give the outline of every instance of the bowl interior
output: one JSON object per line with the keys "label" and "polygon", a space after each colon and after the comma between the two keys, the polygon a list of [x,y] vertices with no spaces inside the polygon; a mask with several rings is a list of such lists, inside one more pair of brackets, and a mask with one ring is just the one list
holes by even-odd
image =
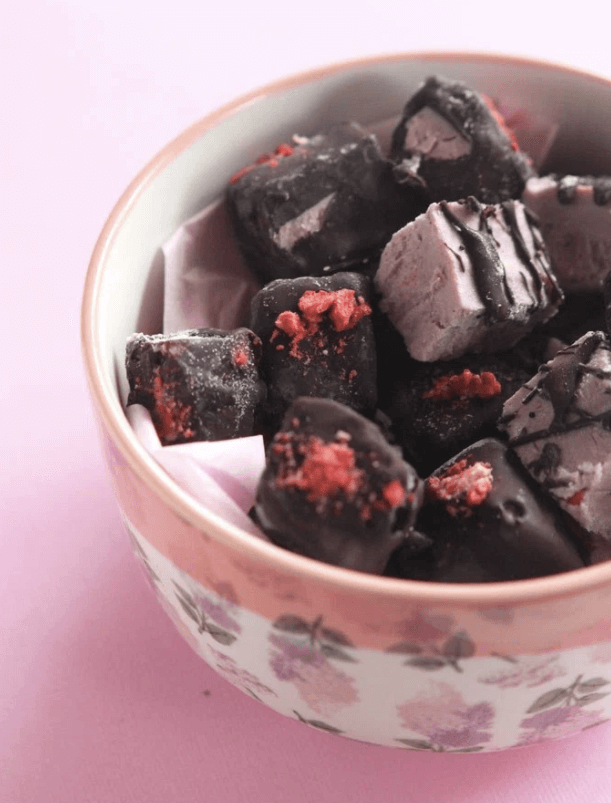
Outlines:
{"label": "bowl interior", "polygon": [[127,392],[124,367],[125,339],[135,331],[151,333],[161,331],[162,269],[159,247],[182,222],[221,196],[232,173],[294,134],[311,135],[341,121],[354,120],[367,124],[397,115],[420,82],[432,73],[462,80],[493,98],[560,124],[560,129],[545,168],[597,173],[611,170],[611,82],[554,66],[501,57],[457,55],[426,55],[393,57],[328,68],[276,84],[237,102],[201,121],[164,149],[130,186],[113,213],[98,243],[88,280],[89,303],[85,307],[85,342],[93,356],[94,394],[103,416],[115,431],[122,430],[137,453],[138,447],[124,416],[123,407]]}

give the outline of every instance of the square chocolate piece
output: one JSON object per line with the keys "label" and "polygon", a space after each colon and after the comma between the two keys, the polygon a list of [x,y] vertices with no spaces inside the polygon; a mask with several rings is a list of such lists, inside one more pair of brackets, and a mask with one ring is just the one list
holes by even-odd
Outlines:
{"label": "square chocolate piece", "polygon": [[373,415],[377,399],[375,345],[371,320],[371,282],[366,276],[355,273],[338,273],[331,276],[277,280],[265,286],[253,299],[251,327],[262,340],[261,375],[268,385],[268,401],[266,407],[271,423],[278,425],[288,406],[299,396],[314,396],[332,399],[348,406],[365,415]]}
{"label": "square chocolate piece", "polygon": [[272,154],[236,174],[229,185],[227,199],[238,242],[248,264],[263,284],[278,278],[290,278],[307,275],[323,275],[325,271],[365,269],[376,260],[392,233],[425,209],[427,203],[420,189],[400,185],[394,180],[392,164],[383,157],[376,138],[356,123],[338,125],[328,133],[309,138],[296,136],[293,145],[283,144]]}
{"label": "square chocolate piece", "polygon": [[433,473],[426,482],[425,503],[417,522],[418,529],[432,539],[435,558],[429,579],[446,582],[485,582],[524,579],[558,573],[582,567],[583,562],[566,526],[547,498],[533,485],[514,454],[497,439],[485,439],[468,447]]}
{"label": "square chocolate piece", "polygon": [[401,459],[400,451],[388,443],[376,425],[343,405],[326,399],[299,397],[288,410],[282,426],[269,446],[267,465],[258,486],[255,508],[255,519],[264,531],[275,543],[297,553],[348,568],[377,573],[382,572],[391,554],[404,538],[403,529],[395,529],[396,524],[411,526],[421,500],[421,483],[413,469]]}
{"label": "square chocolate piece", "polygon": [[402,118],[393,135],[391,157],[397,164],[396,174],[408,182],[421,181],[434,201],[446,200],[453,201],[472,196],[489,205],[520,196],[527,178],[534,174],[528,159],[519,149],[515,139],[490,100],[462,83],[434,76],[427,79],[405,106]]}
{"label": "square chocolate piece", "polygon": [[254,435],[255,413],[265,398],[267,390],[256,369],[261,353],[261,342],[253,332],[245,328],[229,331],[209,328],[188,330],[168,335],[133,334],[127,342],[126,367],[130,388],[127,404],[141,404],[149,410],[162,446],[202,440],[216,441]]}

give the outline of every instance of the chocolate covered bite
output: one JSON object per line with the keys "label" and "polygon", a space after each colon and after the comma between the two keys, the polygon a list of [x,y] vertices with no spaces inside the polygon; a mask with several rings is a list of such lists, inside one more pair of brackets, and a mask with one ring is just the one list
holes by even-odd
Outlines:
{"label": "chocolate covered bite", "polygon": [[278,280],[267,285],[255,296],[252,303],[251,326],[262,342],[261,374],[268,386],[267,412],[270,423],[278,425],[288,406],[299,396],[314,396],[333,399],[366,415],[373,414],[377,399],[375,345],[371,320],[371,282],[367,277],[356,273],[338,273],[331,276]]}
{"label": "chocolate covered bite", "polygon": [[495,204],[521,195],[525,182],[533,173],[527,158],[519,149],[515,139],[490,101],[463,83],[434,76],[426,80],[405,106],[401,120],[393,134],[391,158],[397,164],[396,175],[408,182],[420,181],[434,201],[463,199],[471,195],[488,204]]}
{"label": "chocolate covered bite", "polygon": [[562,350],[505,403],[499,427],[508,433],[510,443],[527,471],[579,527],[584,543],[594,562],[611,557],[611,348],[604,332],[590,332],[568,347]]}
{"label": "chocolate covered bite", "polygon": [[435,562],[436,558],[433,539],[412,528],[405,533],[404,539],[391,555],[384,571],[385,576],[401,579],[407,579],[427,581],[431,579],[435,569]]}
{"label": "chocolate covered bite", "polygon": [[543,494],[537,493],[516,457],[497,439],[485,439],[470,446],[434,472],[426,482],[425,501],[416,526],[433,540],[430,579],[445,582],[488,582],[531,578],[567,571],[583,566],[583,562],[570,537],[569,532]]}
{"label": "chocolate covered bite", "polygon": [[383,252],[374,282],[382,297],[380,306],[403,336],[408,350],[415,359],[426,362],[454,359],[468,352],[491,352],[510,348],[534,328],[554,315],[563,298],[555,278],[536,222],[519,201],[508,201],[501,204],[485,206],[473,197],[459,202],[432,204],[428,210],[395,234]]}
{"label": "chocolate covered bite", "polygon": [[396,376],[392,392],[386,394],[384,411],[392,421],[392,432],[403,451],[405,457],[424,477],[472,443],[483,438],[498,436],[497,421],[502,412],[503,404],[532,374],[538,363],[521,355],[504,352],[497,355],[469,355],[451,362],[413,363],[410,374]]}
{"label": "chocolate covered bite", "polygon": [[550,175],[528,180],[522,198],[525,205],[537,215],[554,270],[563,289],[569,292],[601,291],[604,278],[611,269],[611,176],[596,177],[567,175]]}
{"label": "chocolate covered bite", "polygon": [[234,176],[227,190],[228,206],[239,245],[249,265],[263,283],[279,278],[290,278],[307,275],[321,275],[327,270],[365,269],[376,259],[393,232],[427,208],[420,189],[398,186],[393,176],[392,164],[383,157],[376,138],[356,123],[338,125],[328,133],[309,138],[297,137],[292,145],[283,145],[259,164],[249,166]]}
{"label": "chocolate covered bite", "polygon": [[127,404],[141,404],[149,410],[162,446],[201,440],[219,440],[250,436],[254,433],[255,413],[267,394],[265,386],[259,376],[257,367],[261,354],[261,342],[253,332],[245,328],[229,331],[209,328],[188,330],[169,335],[153,335],[135,334],[128,339],[126,351],[126,367],[130,388]]}
{"label": "chocolate covered bite", "polygon": [[267,465],[258,485],[255,507],[255,518],[263,530],[275,543],[297,553],[343,567],[376,573],[382,572],[392,552],[403,540],[403,531],[394,529],[400,513],[401,526],[410,527],[420,502],[421,484],[414,470],[401,459],[400,452],[387,442],[376,425],[348,408],[330,400],[315,398],[298,398],[288,411],[281,428],[268,448]]}

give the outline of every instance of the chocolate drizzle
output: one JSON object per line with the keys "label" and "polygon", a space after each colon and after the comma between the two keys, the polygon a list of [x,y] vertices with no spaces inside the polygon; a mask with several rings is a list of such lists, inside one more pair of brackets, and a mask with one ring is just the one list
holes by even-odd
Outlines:
{"label": "chocolate drizzle", "polygon": [[593,198],[595,205],[604,206],[611,201],[611,177],[607,176],[602,176],[594,179],[593,184]]}
{"label": "chocolate drizzle", "polygon": [[486,312],[492,322],[500,322],[508,320],[511,316],[513,299],[507,283],[505,267],[501,260],[486,221],[485,211],[477,200],[472,196],[467,199],[472,209],[479,214],[479,230],[473,229],[464,223],[450,210],[447,201],[441,201],[439,205],[445,217],[458,233],[472,264],[476,288]]}
{"label": "chocolate drizzle", "polygon": [[569,347],[558,352],[553,361],[542,367],[542,385],[548,394],[554,410],[554,424],[560,423],[563,419],[570,404],[575,394],[575,390],[581,367],[587,363],[604,338],[603,333],[593,332]]}
{"label": "chocolate drizzle", "polygon": [[588,176],[579,177],[571,175],[561,177],[553,176],[557,183],[557,197],[559,204],[568,205],[575,201],[578,187],[592,187],[593,199],[594,203],[599,206],[606,206],[611,200],[611,176],[605,176],[594,177]]}
{"label": "chocolate drizzle", "polygon": [[[448,80],[440,76],[430,76],[407,102],[400,121],[393,133],[390,158],[395,164],[395,176],[412,184],[416,172],[418,180],[425,185],[432,201],[457,201],[472,195],[485,203],[495,204],[507,199],[520,197],[527,179],[534,174],[525,155],[517,149],[498,115],[481,95],[460,82]],[[412,119],[427,107],[448,123],[469,146],[468,150],[455,158],[447,159],[428,158],[417,150],[406,148],[406,136]]]}
{"label": "chocolate drizzle", "polygon": [[600,347],[608,348],[604,332],[590,332],[571,346],[558,352],[554,359],[540,368],[540,375],[537,383],[522,401],[523,405],[527,403],[539,392],[545,392],[551,402],[554,414],[553,421],[547,429],[522,434],[510,440],[510,446],[517,447],[556,434],[580,429],[594,422],[600,422],[606,427],[611,419],[611,409],[594,416],[575,409],[570,421],[567,421],[567,413],[574,398],[578,381],[581,375],[587,371],[587,364],[596,350]]}
{"label": "chocolate drizzle", "polygon": [[[517,220],[515,201],[506,201],[501,204],[503,218],[508,228],[511,235],[516,253],[530,274],[536,290],[536,295],[535,304],[537,306],[543,303],[542,282],[538,269],[530,255],[529,250],[525,242]],[[527,221],[532,232],[531,222],[527,217]]]}
{"label": "chocolate drizzle", "polygon": [[557,198],[559,203],[563,205],[568,205],[574,202],[576,196],[576,192],[579,181],[579,177],[568,175],[559,179],[557,183]]}

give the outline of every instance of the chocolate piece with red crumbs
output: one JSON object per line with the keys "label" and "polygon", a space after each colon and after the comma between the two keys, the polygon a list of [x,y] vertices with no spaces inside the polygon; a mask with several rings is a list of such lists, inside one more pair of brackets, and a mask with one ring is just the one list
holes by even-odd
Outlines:
{"label": "chocolate piece with red crumbs", "polygon": [[375,346],[371,321],[370,279],[357,273],[338,273],[331,276],[277,280],[265,286],[252,301],[251,327],[262,340],[263,352],[260,367],[261,375],[268,385],[267,411],[272,426],[278,426],[288,406],[297,396],[315,396],[333,399],[346,405],[365,415],[373,414],[377,399]]}
{"label": "chocolate piece with red crumbs", "polygon": [[343,567],[376,573],[382,572],[392,552],[404,539],[404,531],[394,529],[397,522],[407,529],[411,526],[421,499],[422,485],[413,468],[403,461],[398,450],[387,442],[376,425],[343,405],[321,398],[298,398],[287,412],[281,428],[268,448],[266,468],[259,482],[255,505],[255,517],[264,532],[277,544],[297,553]]}
{"label": "chocolate piece with red crumbs", "polygon": [[462,83],[434,76],[427,79],[405,106],[402,118],[392,137],[391,159],[397,163],[396,176],[408,182],[421,181],[434,201],[463,199],[471,195],[485,203],[492,204],[520,197],[527,179],[534,173],[525,154],[520,151],[513,136],[490,100]]}
{"label": "chocolate piece with red crumbs", "polygon": [[369,263],[376,260],[392,233],[425,209],[427,202],[421,190],[398,185],[393,176],[393,165],[382,156],[376,137],[355,123],[338,125],[327,134],[320,134],[311,138],[295,137],[292,145],[285,144],[255,164],[239,170],[228,186],[228,206],[239,245],[249,265],[263,284],[278,278],[289,278],[306,275],[322,275],[326,271],[358,269],[366,270]]}
{"label": "chocolate piece with red crumbs", "polygon": [[542,493],[537,490],[513,453],[497,439],[484,439],[467,448],[433,473],[426,482],[425,502],[417,523],[417,528],[434,540],[435,561],[430,579],[445,582],[487,582],[532,578],[571,570],[584,565],[579,553],[558,513]]}
{"label": "chocolate piece with red crumbs", "polygon": [[381,401],[382,409],[392,421],[391,431],[402,448],[406,459],[415,466],[421,475],[425,476],[465,447],[477,440],[498,435],[496,423],[502,411],[503,404],[532,374],[538,364],[517,353],[499,353],[493,356],[471,355],[446,363],[412,363],[408,373],[397,373],[391,390],[387,388],[385,396]]}
{"label": "chocolate piece with red crumbs", "polygon": [[257,367],[261,354],[261,342],[253,332],[245,328],[230,331],[209,328],[188,330],[168,335],[151,335],[136,334],[127,339],[126,366],[130,389],[128,404],[141,404],[149,410],[162,446],[204,440],[221,440],[254,435],[255,413],[266,397],[265,385],[259,376]]}

